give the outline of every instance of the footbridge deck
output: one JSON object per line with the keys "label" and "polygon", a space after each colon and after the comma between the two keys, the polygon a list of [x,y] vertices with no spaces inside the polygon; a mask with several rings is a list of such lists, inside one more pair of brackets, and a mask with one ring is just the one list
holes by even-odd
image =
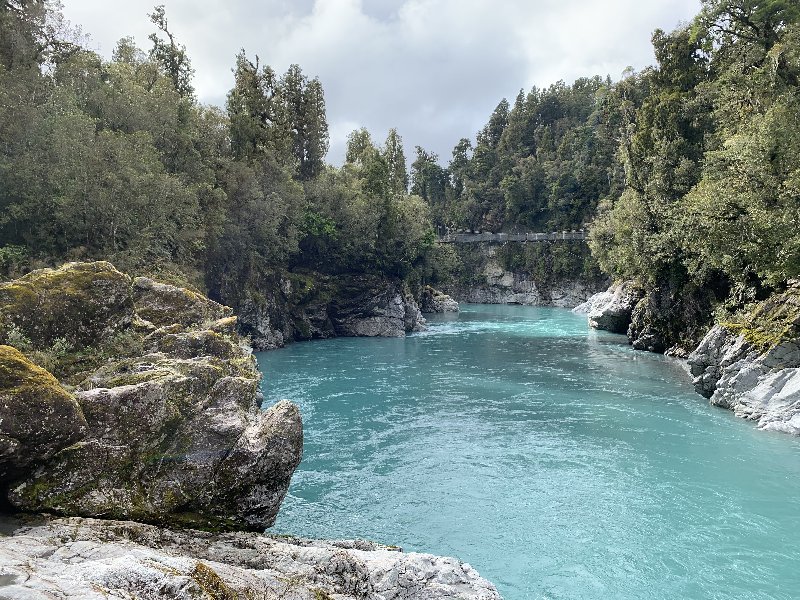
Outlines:
{"label": "footbridge deck", "polygon": [[452,243],[459,244],[484,242],[485,243],[526,242],[583,241],[588,239],[588,230],[574,230],[569,231],[542,233],[450,233],[440,236],[437,241],[440,243]]}

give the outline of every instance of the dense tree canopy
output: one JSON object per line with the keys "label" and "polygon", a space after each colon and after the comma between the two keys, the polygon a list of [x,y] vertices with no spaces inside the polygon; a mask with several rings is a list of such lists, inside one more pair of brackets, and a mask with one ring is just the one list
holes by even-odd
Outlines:
{"label": "dense tree canopy", "polygon": [[[652,39],[657,65],[616,82],[596,76],[520,92],[512,103],[502,99],[474,140],[459,140],[446,167],[436,155],[417,146],[409,170],[401,137],[393,128],[380,146],[364,128],[350,134],[344,167],[325,165],[328,135],[323,85],[293,64],[282,76],[243,50],[233,60],[234,82],[224,110],[199,105],[194,97],[189,54],[170,29],[163,5],[154,8],[150,50],[139,49],[130,38],[121,39],[110,62],[80,46],[52,3],[42,0],[0,0],[0,275],[69,258],[108,258],[135,272],[165,272],[206,287],[219,299],[235,297],[246,283],[267,270],[311,268],[327,272],[374,272],[412,278],[441,271],[432,261],[458,269],[450,252],[433,249],[434,228],[547,231],[580,228],[591,221],[591,253],[612,277],[636,279],[649,290],[669,289],[675,302],[698,297],[706,315],[715,301],[734,308],[800,277],[800,4],[792,0],[706,0],[693,23],[669,33],[656,30]],[[506,266],[534,272],[547,262],[572,277],[595,272],[587,253],[503,249]]]}

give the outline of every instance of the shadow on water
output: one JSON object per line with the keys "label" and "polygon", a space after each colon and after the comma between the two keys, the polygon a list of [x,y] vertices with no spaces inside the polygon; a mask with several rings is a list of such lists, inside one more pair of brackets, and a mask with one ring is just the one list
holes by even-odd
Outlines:
{"label": "shadow on water", "polygon": [[302,406],[306,435],[305,455],[276,524],[277,531],[319,537],[361,537],[396,544],[412,550],[459,556],[497,584],[504,598],[792,598],[799,583],[800,552],[795,544],[800,528],[800,442],[787,436],[763,433],[695,395],[680,362],[632,350],[621,336],[587,330],[585,319],[565,310],[510,306],[466,306],[459,315],[433,317],[429,331],[399,339],[338,339],[297,344],[282,350],[259,354],[267,400],[289,398]]}

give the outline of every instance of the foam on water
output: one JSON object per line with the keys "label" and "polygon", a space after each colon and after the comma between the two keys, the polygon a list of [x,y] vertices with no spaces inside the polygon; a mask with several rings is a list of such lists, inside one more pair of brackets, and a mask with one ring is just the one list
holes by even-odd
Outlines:
{"label": "foam on water", "polygon": [[758,432],[752,424],[711,406],[693,391],[682,366],[663,357],[632,351],[623,337],[588,330],[584,318],[564,310],[509,306],[466,306],[460,315],[434,318],[430,330],[404,339],[341,339],[297,344],[259,356],[268,401],[287,397],[301,405],[306,429],[305,453],[275,527],[276,532],[327,538],[360,537],[433,553],[459,556],[496,583],[507,600],[542,598],[796,598],[800,587],[800,548],[800,442],[788,436]]}

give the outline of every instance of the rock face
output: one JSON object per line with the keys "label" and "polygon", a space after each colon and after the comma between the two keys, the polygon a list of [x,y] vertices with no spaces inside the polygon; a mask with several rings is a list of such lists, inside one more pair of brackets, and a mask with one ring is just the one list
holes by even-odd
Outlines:
{"label": "rock face", "polygon": [[302,600],[501,600],[495,588],[468,565],[450,558],[410,553],[368,542],[351,541],[325,542],[242,533],[212,534],[194,531],[171,531],[134,523],[72,518],[18,528],[13,535],[0,538],[0,582],[3,598],[14,599],[47,597],[70,598],[172,598],[176,600],[202,598],[232,600],[237,598]]}
{"label": "rock face", "polygon": [[589,325],[594,328],[610,331],[616,333],[627,333],[634,308],[643,295],[634,282],[626,281],[611,286],[603,295],[594,298],[591,310],[588,314]]}
{"label": "rock face", "polygon": [[420,310],[423,314],[427,313],[429,314],[453,312],[459,312],[459,304],[450,296],[429,286],[425,286],[421,292],[420,303]]}
{"label": "rock face", "polygon": [[310,272],[298,273],[285,273],[276,279],[261,281],[257,291],[252,291],[236,301],[240,327],[250,338],[256,349],[268,349],[280,347],[291,341],[329,338],[339,336],[376,336],[399,337],[425,328],[425,320],[407,286],[400,281],[372,275],[343,275],[333,276]]}
{"label": "rock face", "polygon": [[517,304],[535,306],[552,306],[566,308],[571,308],[584,302],[594,294],[599,291],[595,285],[582,282],[565,280],[548,287],[539,287],[529,274],[504,270],[496,259],[493,249],[489,248],[486,252],[481,282],[471,285],[449,285],[444,290],[459,302],[490,304]]}
{"label": "rock face", "polygon": [[591,296],[584,302],[576,306],[571,311],[576,314],[583,314],[587,315],[596,310],[598,310],[609,303],[613,296],[613,285],[611,290],[602,291],[594,294]]}
{"label": "rock face", "polygon": [[[81,263],[29,275],[3,288],[26,291],[0,307],[0,319],[6,327],[22,330],[44,348],[57,336],[76,340],[75,352],[95,357],[94,368],[75,374],[74,400],[45,374],[22,365],[44,382],[33,393],[15,383],[14,377],[2,382],[1,397],[12,399],[18,409],[61,421],[62,434],[53,423],[54,441],[41,444],[43,454],[6,482],[9,502],[17,509],[75,515],[112,517],[213,528],[264,529],[272,524],[302,453],[302,425],[297,406],[283,401],[263,412],[257,399],[260,376],[250,348],[233,332],[236,324],[228,309],[190,291],[140,278],[133,282],[106,263]],[[7,352],[0,357],[3,373],[19,367],[19,356]],[[125,335],[123,344],[104,344],[113,331]],[[49,317],[45,328],[35,325],[36,310]],[[57,325],[55,315],[70,316],[68,324]],[[84,314],[102,321],[82,324]],[[26,297],[36,305],[34,311],[23,304]],[[66,300],[52,289],[68,290]],[[41,402],[57,402],[58,410]],[[88,304],[85,314],[81,306],[82,299]]]}
{"label": "rock face", "polygon": [[733,410],[737,416],[756,421],[760,429],[778,431],[800,436],[800,305],[800,290],[794,289],[762,303],[756,310],[748,323],[732,323],[713,327],[688,359],[696,390],[709,399],[712,404]]}
{"label": "rock face", "polygon": [[0,485],[17,477],[39,464],[51,458],[59,451],[84,438],[87,431],[87,424],[82,411],[75,399],[65,391],[50,373],[28,361],[23,354],[11,347],[0,345]]}

